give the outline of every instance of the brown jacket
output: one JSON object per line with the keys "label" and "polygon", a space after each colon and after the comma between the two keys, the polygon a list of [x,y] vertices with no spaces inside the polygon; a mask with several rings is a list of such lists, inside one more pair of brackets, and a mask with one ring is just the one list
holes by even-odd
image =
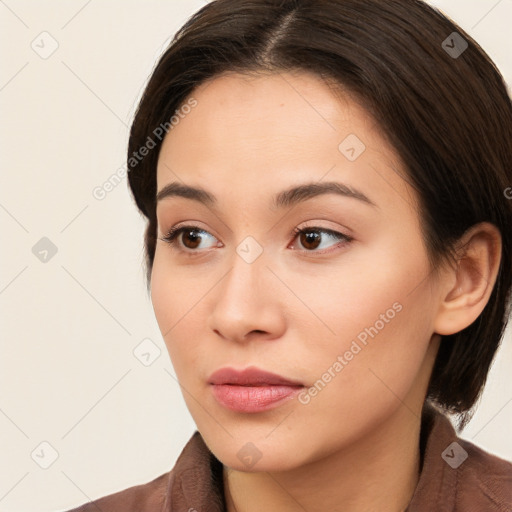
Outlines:
{"label": "brown jacket", "polygon": [[[504,460],[485,452],[471,443],[457,437],[449,419],[430,407],[426,407],[422,421],[421,449],[422,457],[422,468],[418,485],[406,512],[512,512],[512,464]],[[200,434],[196,431],[186,445],[172,470],[147,483],[131,487],[86,503],[70,512],[225,512],[222,470],[222,465],[209,450]]]}

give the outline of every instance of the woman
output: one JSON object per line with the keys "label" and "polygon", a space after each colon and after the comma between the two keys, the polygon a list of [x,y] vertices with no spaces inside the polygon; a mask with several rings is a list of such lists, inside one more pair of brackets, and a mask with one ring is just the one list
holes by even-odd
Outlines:
{"label": "woman", "polygon": [[129,183],[138,208],[148,219],[145,241],[148,283],[156,317],[197,430],[170,471],[150,482],[86,503],[76,511],[319,511],[512,511],[512,465],[457,437],[447,415],[458,414],[459,428],[469,421],[509,317],[512,270],[512,203],[506,194],[512,182],[512,105],[502,78],[484,51],[460,28],[421,1],[402,0],[214,0],[200,10],[181,29],[156,66],[142,98],[131,129],[128,153]]}

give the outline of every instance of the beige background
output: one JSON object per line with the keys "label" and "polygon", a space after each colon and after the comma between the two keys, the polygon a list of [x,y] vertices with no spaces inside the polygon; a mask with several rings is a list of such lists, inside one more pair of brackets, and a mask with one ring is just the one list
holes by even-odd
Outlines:
{"label": "beige background", "polygon": [[[2,233],[0,276],[0,301],[2,329],[0,367],[0,512],[36,512],[65,510],[91,499],[140,483],[144,483],[171,469],[180,451],[193,433],[195,427],[186,409],[145,290],[142,263],[142,221],[130,199],[124,179],[100,201],[92,193],[123,166],[129,125],[139,96],[154,63],[173,34],[191,14],[204,4],[203,0],[131,1],[68,0],[56,1],[1,0],[0,9],[1,66],[0,71],[1,147],[0,222]],[[512,461],[512,395],[510,369],[512,344],[510,329],[492,371],[479,411],[462,435],[488,450]],[[512,0],[445,0],[433,2],[478,40],[500,67],[508,83],[512,83],[511,35]],[[46,236],[58,251],[43,263],[33,252],[33,247]],[[146,338],[155,362],[147,366],[134,356],[133,350]],[[51,463],[54,449],[59,455],[47,469],[40,467]]]}

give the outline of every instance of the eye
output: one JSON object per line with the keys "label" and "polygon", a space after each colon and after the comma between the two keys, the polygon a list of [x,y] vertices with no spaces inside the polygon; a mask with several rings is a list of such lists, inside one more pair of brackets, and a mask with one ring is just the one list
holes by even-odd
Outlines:
{"label": "eye", "polygon": [[[179,250],[192,253],[200,250],[218,246],[213,235],[197,226],[191,225],[176,227],[171,228],[166,235],[160,239]],[[302,247],[304,252],[322,252],[327,248],[333,245],[344,245],[351,242],[353,238],[340,232],[315,226],[304,228],[295,228],[292,234],[293,240],[297,239]],[[201,242],[208,237],[212,239],[211,243],[205,247],[201,247]],[[293,243],[292,248],[295,248]]]}
{"label": "eye", "polygon": [[[202,240],[207,237],[210,237],[215,240],[215,237],[206,231],[197,226],[189,225],[190,226],[174,227],[169,230],[166,236],[159,239],[173,246],[180,245],[191,251],[195,251],[198,249],[204,249],[209,247],[200,247]],[[215,243],[209,246],[215,246]],[[182,249],[178,246],[178,250]]]}
{"label": "eye", "polygon": [[[314,226],[301,229],[297,228],[293,231],[294,236],[294,240],[297,239],[306,252],[322,252],[316,250],[320,248],[322,250],[336,244],[343,245],[350,243],[353,239],[352,237],[336,231]],[[329,245],[329,240],[335,242],[330,244]]]}

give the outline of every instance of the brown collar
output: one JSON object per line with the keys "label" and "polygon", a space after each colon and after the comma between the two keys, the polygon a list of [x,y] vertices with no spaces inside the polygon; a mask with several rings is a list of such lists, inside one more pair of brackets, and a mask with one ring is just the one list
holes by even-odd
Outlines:
{"label": "brown collar", "polygon": [[[484,471],[475,468],[474,463],[484,461],[491,468],[497,468],[498,475],[503,475],[502,483],[508,483],[511,475],[512,465],[480,450],[472,444],[458,438],[449,419],[428,403],[423,409],[420,441],[421,463],[421,471],[418,484],[406,512],[451,512],[462,503],[466,503],[472,491],[469,487],[472,481],[477,481],[480,488],[477,492],[483,493],[490,503],[497,503],[496,507],[484,510],[509,510],[500,505],[510,503],[507,496],[503,497],[506,486],[501,484],[493,497],[493,488],[495,479],[486,484],[482,478]],[[166,495],[162,512],[178,511],[191,512],[197,511],[222,512],[226,511],[223,483],[223,465],[209,450],[200,433],[196,431],[183,450],[170,474]],[[456,466],[468,451],[472,454],[473,459]],[[457,496],[464,492],[466,497],[459,501]],[[469,490],[460,486],[464,480],[468,486]],[[475,508],[480,511],[485,509]]]}

